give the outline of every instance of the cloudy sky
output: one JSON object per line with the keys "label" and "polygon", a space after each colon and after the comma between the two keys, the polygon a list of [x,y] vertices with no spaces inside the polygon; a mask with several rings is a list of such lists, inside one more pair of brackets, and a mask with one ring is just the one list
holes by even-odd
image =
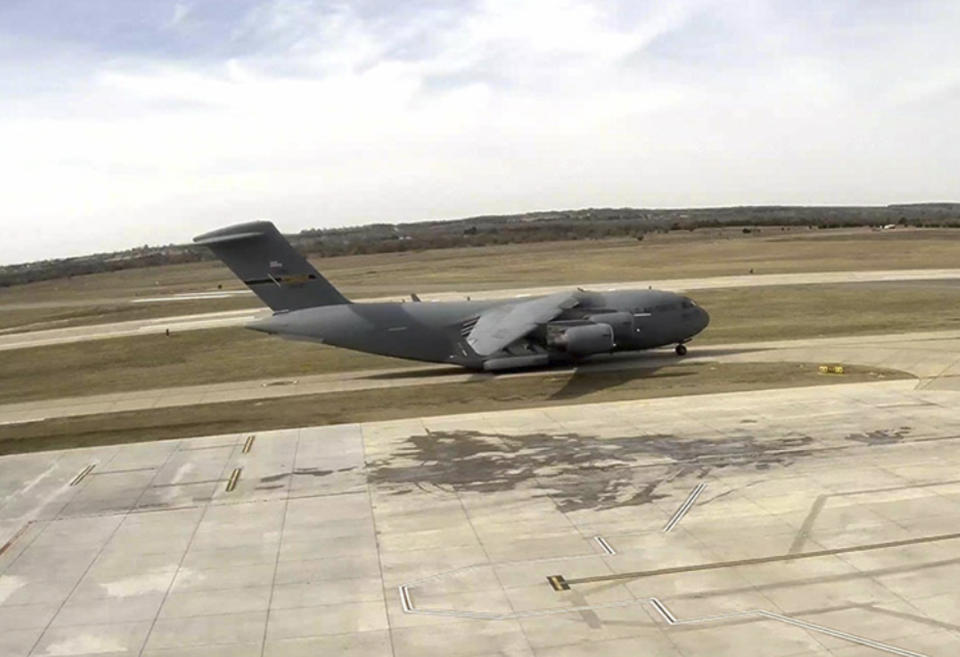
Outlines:
{"label": "cloudy sky", "polygon": [[150,244],[187,241],[197,233],[228,223],[269,217],[285,231],[380,221],[395,222],[545,209],[615,206],[675,207],[744,204],[876,204],[960,198],[960,2],[926,1],[596,0],[357,1],[267,0],[0,0],[0,264]]}

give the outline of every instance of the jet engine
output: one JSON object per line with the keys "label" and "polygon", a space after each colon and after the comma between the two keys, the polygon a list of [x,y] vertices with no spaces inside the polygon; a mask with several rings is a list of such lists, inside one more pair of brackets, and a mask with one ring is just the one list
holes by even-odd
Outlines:
{"label": "jet engine", "polygon": [[604,323],[594,323],[568,326],[549,325],[548,346],[562,350],[575,356],[582,356],[613,351],[615,345],[613,326]]}

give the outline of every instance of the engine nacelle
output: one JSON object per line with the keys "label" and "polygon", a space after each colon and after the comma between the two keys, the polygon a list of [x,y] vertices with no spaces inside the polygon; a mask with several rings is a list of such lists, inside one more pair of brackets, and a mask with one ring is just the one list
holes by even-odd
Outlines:
{"label": "engine nacelle", "polygon": [[558,348],[575,356],[584,356],[593,354],[610,352],[615,348],[614,329],[608,324],[597,323],[568,326],[551,326],[548,341],[550,347]]}
{"label": "engine nacelle", "polygon": [[613,328],[615,341],[625,342],[629,342],[634,331],[634,319],[632,314],[628,312],[610,312],[591,315],[585,319],[596,323],[609,325]]}

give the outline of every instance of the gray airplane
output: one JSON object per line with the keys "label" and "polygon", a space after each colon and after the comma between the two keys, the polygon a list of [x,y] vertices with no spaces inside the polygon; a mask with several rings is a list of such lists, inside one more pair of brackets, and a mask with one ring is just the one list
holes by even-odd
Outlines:
{"label": "gray airplane", "polygon": [[251,323],[248,328],[289,339],[313,341],[358,351],[422,361],[456,364],[471,369],[491,371],[574,362],[596,354],[638,350],[674,345],[679,356],[686,355],[686,343],[709,324],[709,314],[686,296],[658,290],[592,292],[579,289],[536,297],[478,301],[430,302],[397,302],[351,303],[298,253],[270,222],[251,222],[228,227],[196,237],[193,242],[209,247],[273,312],[272,316]]}

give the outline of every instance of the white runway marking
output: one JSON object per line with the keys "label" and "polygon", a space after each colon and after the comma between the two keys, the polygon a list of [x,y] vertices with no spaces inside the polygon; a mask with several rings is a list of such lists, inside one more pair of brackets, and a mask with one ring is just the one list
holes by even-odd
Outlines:
{"label": "white runway marking", "polygon": [[228,291],[189,293],[177,294],[166,296],[131,299],[131,303],[154,303],[171,302],[193,300],[199,300],[228,298],[236,296],[243,296],[253,294],[248,290],[238,290],[234,291]]}
{"label": "white runway marking", "polygon": [[399,587],[399,594],[403,610],[406,613],[413,613],[414,609],[412,604],[407,586],[403,585]]}
{"label": "white runway marking", "polygon": [[700,495],[706,487],[706,484],[700,483],[693,489],[683,504],[677,510],[663,529],[664,534],[670,532],[683,518],[689,511]]}
{"label": "white runway marking", "polygon": [[702,624],[746,617],[758,617],[773,620],[818,633],[903,657],[928,657],[927,655],[908,650],[824,626],[804,621],[798,619],[759,609],[714,616],[683,620],[678,620],[664,604],[656,598],[650,598],[649,602],[669,625],[683,625]]}
{"label": "white runway marking", "polygon": [[611,555],[615,555],[616,551],[612,547],[602,536],[597,536],[593,538],[600,546],[606,554]]}

